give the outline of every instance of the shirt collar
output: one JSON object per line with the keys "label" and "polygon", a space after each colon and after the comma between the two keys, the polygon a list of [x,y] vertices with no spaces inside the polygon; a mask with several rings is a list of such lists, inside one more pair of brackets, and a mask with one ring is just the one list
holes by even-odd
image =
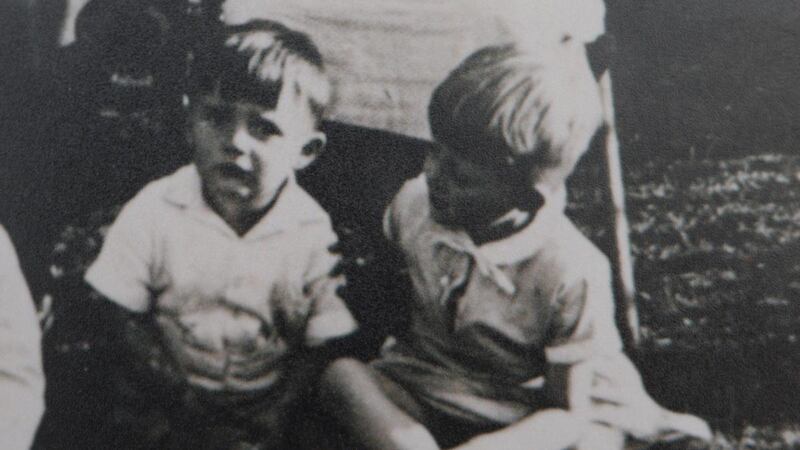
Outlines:
{"label": "shirt collar", "polygon": [[557,221],[563,214],[566,204],[566,187],[554,190],[550,187],[536,185],[537,190],[544,196],[545,201],[531,222],[521,230],[503,239],[487,242],[479,247],[481,253],[489,259],[494,265],[508,265],[521,261],[533,255],[552,235],[553,228],[558,226]]}
{"label": "shirt collar", "polygon": [[496,265],[510,265],[523,260],[533,255],[552,235],[553,227],[558,226],[556,222],[563,214],[563,208],[558,202],[547,199],[544,204],[537,212],[533,220],[525,227],[513,234],[503,239],[488,242],[478,247],[479,251],[491,262]]}
{"label": "shirt collar", "polygon": [[[329,221],[328,215],[310,195],[297,184],[294,176],[290,176],[271,210],[242,237],[246,239],[258,239],[273,234],[295,229],[301,226],[314,223],[323,223]],[[222,226],[230,233],[236,234],[207,204],[202,194],[202,184],[200,176],[195,165],[191,164],[178,170],[173,176],[172,182],[165,191],[164,200],[191,213],[206,223],[211,224],[217,227]]]}
{"label": "shirt collar", "polygon": [[[537,190],[545,196],[545,202],[528,225],[516,232],[505,238],[488,242],[476,247],[465,232],[441,228],[451,234],[449,239],[442,239],[443,242],[453,247],[469,248],[485,257],[493,265],[510,265],[521,261],[531,256],[542,247],[551,236],[555,227],[559,226],[558,221],[563,215],[566,203],[566,188],[556,190],[543,186],[537,186]],[[427,190],[424,198],[427,202]]]}
{"label": "shirt collar", "polygon": [[[515,233],[503,239],[486,243],[480,246],[476,246],[466,232],[462,230],[454,230],[442,226],[429,217],[437,236],[435,240],[436,244],[443,244],[455,249],[471,253],[481,273],[494,281],[496,285],[509,295],[513,295],[516,289],[513,281],[498,267],[516,263],[530,257],[543,247],[552,236],[554,228],[560,226],[559,219],[563,216],[566,200],[566,189],[546,190],[542,187],[541,191],[545,197],[545,202],[528,225]],[[423,180],[418,182],[421,187],[422,196],[421,200],[427,203],[430,209],[427,191],[427,186]]]}

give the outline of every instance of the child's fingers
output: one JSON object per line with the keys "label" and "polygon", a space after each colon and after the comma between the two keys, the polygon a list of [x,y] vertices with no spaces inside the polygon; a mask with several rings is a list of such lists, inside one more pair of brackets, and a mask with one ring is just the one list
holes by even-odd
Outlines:
{"label": "child's fingers", "polygon": [[332,253],[340,254],[343,253],[344,247],[341,240],[338,240],[332,244],[328,246],[327,250]]}
{"label": "child's fingers", "polygon": [[591,388],[589,396],[592,400],[604,402],[619,405],[629,405],[636,402],[638,394],[631,389],[606,384],[602,384]]}
{"label": "child's fingers", "polygon": [[42,297],[42,300],[37,311],[37,317],[39,321],[41,329],[45,334],[52,326],[54,321],[53,304],[53,298],[51,294],[47,294]]}
{"label": "child's fingers", "polygon": [[593,359],[591,363],[593,369],[596,376],[609,381],[614,384],[625,386],[641,386],[641,378],[638,371],[631,361],[624,355],[620,354],[612,357],[604,357]]}
{"label": "child's fingers", "polygon": [[231,46],[238,44],[238,51],[240,52],[249,49],[270,48],[276,40],[271,35],[264,33],[258,33],[256,34],[251,34],[244,37],[236,36],[230,39],[229,40]]}
{"label": "child's fingers", "polygon": [[595,405],[588,413],[589,419],[597,423],[617,428],[641,440],[652,441],[656,439],[668,440],[686,437],[697,438],[708,442],[714,437],[706,421],[692,415],[675,413],[658,407],[641,410],[636,408],[626,408],[608,404],[604,405]]}
{"label": "child's fingers", "polygon": [[594,422],[617,428],[635,437],[642,439],[647,439],[656,434],[656,428],[648,414],[643,414],[631,408],[624,408],[614,405],[605,404],[593,406],[588,413],[588,417]]}
{"label": "child's fingers", "polygon": [[280,42],[278,42],[266,52],[268,54],[264,58],[262,64],[259,66],[266,70],[265,71],[264,75],[266,79],[273,80],[277,80],[281,77],[285,59],[287,54],[287,51]]}
{"label": "child's fingers", "polygon": [[560,450],[574,447],[584,436],[589,423],[582,417],[564,410],[554,409],[540,411],[510,426],[495,432],[481,435],[458,447],[453,450],[492,450],[496,449],[513,450],[525,450],[530,448],[535,441],[535,448],[541,450]]}
{"label": "child's fingers", "polygon": [[710,428],[706,422],[698,417],[688,414],[680,414],[669,412],[669,422],[670,428],[680,433],[701,439],[709,442],[714,438]]}

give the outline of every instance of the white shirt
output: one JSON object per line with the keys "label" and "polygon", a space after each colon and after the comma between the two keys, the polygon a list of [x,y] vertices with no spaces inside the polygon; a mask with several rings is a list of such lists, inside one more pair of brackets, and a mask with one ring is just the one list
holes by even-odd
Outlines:
{"label": "white shirt", "polygon": [[[372,364],[430,408],[473,424],[510,424],[543,407],[528,385],[531,380],[544,376],[553,368],[573,366],[600,355],[618,355],[621,351],[621,342],[614,318],[614,303],[608,259],[563,215],[563,205],[558,196],[549,198],[530,223],[509,237],[476,246],[464,230],[445,228],[431,218],[426,178],[422,175],[405,184],[388,208],[385,223],[387,237],[404,253],[414,290],[409,295],[412,305],[409,329],[392,344],[385,346],[382,357]],[[561,378],[549,373],[549,381],[561,382]],[[555,391],[554,395],[566,397],[564,391]]]}
{"label": "white shirt", "polygon": [[124,307],[137,312],[154,311],[165,340],[192,383],[209,389],[248,390],[268,387],[283,375],[282,363],[300,347],[317,345],[329,339],[348,334],[355,329],[355,322],[336,291],[343,280],[328,276],[338,259],[327,250],[336,240],[328,216],[310,196],[291,179],[265,217],[243,236],[238,236],[204,201],[197,169],[191,164],[169,176],[150,184],[125,206],[109,231],[97,261],[88,270],[86,280],[103,295]]}

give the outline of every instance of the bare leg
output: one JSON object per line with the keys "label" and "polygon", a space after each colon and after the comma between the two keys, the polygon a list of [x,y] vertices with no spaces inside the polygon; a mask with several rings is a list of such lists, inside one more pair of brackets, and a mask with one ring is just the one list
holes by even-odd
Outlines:
{"label": "bare leg", "polygon": [[466,443],[456,448],[458,450],[491,450],[495,449],[514,450],[526,450],[532,448],[539,450],[561,450],[569,448],[600,450],[620,449],[604,445],[608,438],[604,433],[596,433],[591,429],[592,425],[574,414],[562,409],[550,409],[540,411],[498,431],[477,436]]}
{"label": "bare leg", "polygon": [[593,423],[588,426],[586,433],[576,447],[576,450],[621,450],[625,448],[625,434],[620,430],[604,425]]}
{"label": "bare leg", "polygon": [[439,448],[431,434],[418,420],[421,416],[421,411],[415,406],[412,398],[399,387],[384,379],[367,366],[357,360],[343,358],[332,363],[324,373],[320,389],[324,405],[329,414],[345,427],[350,436],[366,449],[385,450],[438,450]]}

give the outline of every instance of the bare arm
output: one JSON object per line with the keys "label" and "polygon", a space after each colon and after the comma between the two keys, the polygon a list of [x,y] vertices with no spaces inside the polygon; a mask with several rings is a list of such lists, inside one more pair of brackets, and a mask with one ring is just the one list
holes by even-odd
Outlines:
{"label": "bare arm", "polygon": [[403,403],[403,393],[399,387],[391,385],[390,381],[379,378],[372,369],[357,360],[344,358],[336,361],[327,369],[321,383],[321,392],[324,407],[329,414],[336,419],[360,448],[379,450],[438,450],[439,447],[430,433],[407,409],[413,409],[408,401]]}
{"label": "bare arm", "polygon": [[92,290],[88,299],[96,316],[93,320],[99,322],[97,327],[108,345],[102,357],[110,369],[139,384],[155,388],[160,391],[175,393],[184,391],[186,384],[186,380],[181,370],[175,361],[167,352],[153,318],[151,314],[134,312],[104,297],[96,291]]}

